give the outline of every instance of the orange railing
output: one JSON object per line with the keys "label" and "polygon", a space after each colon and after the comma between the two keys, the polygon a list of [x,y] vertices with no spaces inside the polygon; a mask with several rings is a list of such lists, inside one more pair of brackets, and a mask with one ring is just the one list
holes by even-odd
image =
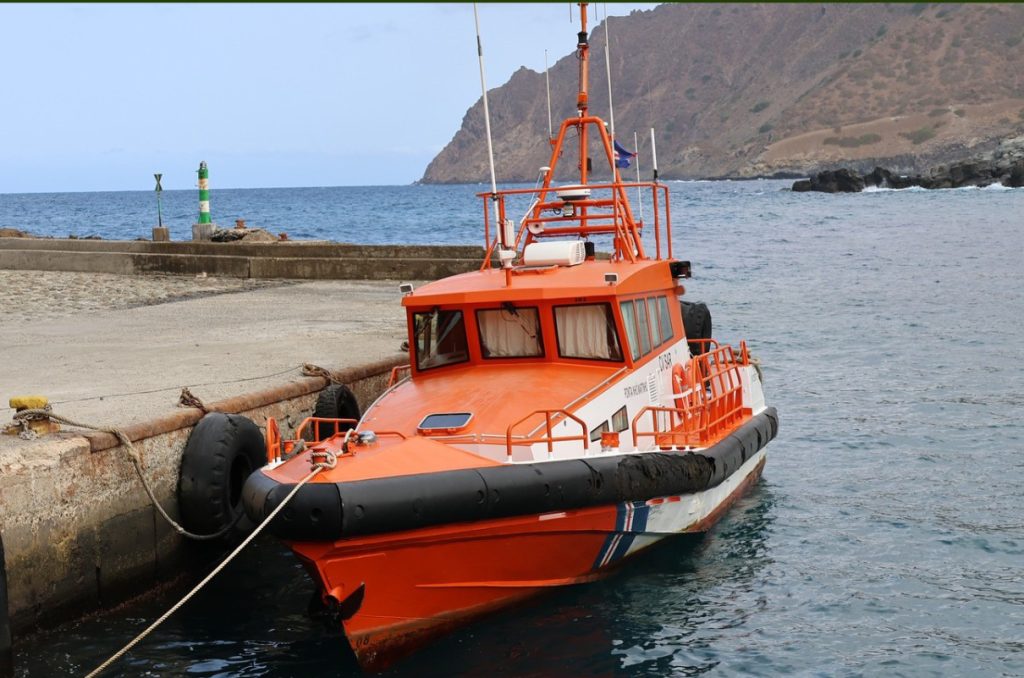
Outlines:
{"label": "orange railing", "polygon": [[[541,435],[514,439],[518,445],[531,445],[537,443],[546,443],[549,455],[553,452],[554,442],[583,441],[585,451],[589,448],[589,440],[586,423],[576,416],[562,409],[553,410],[537,410],[508,426],[506,433],[506,446],[508,459],[512,459],[513,437],[513,429],[536,415],[543,414],[545,418],[544,428],[545,432]],[[552,415],[561,415],[578,423],[583,431],[581,436],[554,436],[552,429]]]}
{"label": "orange railing", "polygon": [[392,368],[387,386],[389,389],[411,374],[411,364],[406,364],[404,365],[399,365]]}
{"label": "orange railing", "polygon": [[[539,237],[608,234],[616,238],[616,249],[625,259],[646,258],[637,230],[644,224],[634,221],[626,193],[630,189],[650,189],[649,206],[653,214],[653,230],[655,245],[655,258],[662,259],[662,241],[666,246],[667,258],[672,258],[672,244],[668,187],[664,184],[648,182],[620,182],[585,185],[594,192],[601,191],[607,192],[606,197],[591,197],[568,201],[558,198],[556,192],[562,188],[554,186],[503,190],[496,193],[480,193],[484,209],[484,233],[487,250],[480,270],[490,269],[492,257],[499,243],[499,236],[491,237],[492,219],[491,201],[497,201],[497,219],[502,223],[508,218],[505,200],[508,196],[535,195],[536,199],[517,226],[515,249]],[[500,234],[500,222],[495,227],[495,232]]]}
{"label": "orange railing", "polygon": [[[648,406],[641,409],[632,420],[633,444],[638,446],[641,438],[650,437],[658,447],[707,446],[721,439],[739,423],[746,414],[743,407],[742,380],[739,367],[748,361],[745,344],[741,344],[741,356],[738,361],[732,346],[719,346],[692,358],[685,372],[692,381],[681,388],[673,387],[676,394],[676,407],[664,407]],[[641,420],[650,413],[651,429],[646,431],[639,431]],[[699,340],[710,345],[715,340]]]}
{"label": "orange railing", "polygon": [[[330,438],[343,432],[341,428],[342,424],[348,424],[350,428],[355,428],[359,421],[355,419],[339,419],[315,417],[307,417],[298,427],[295,434],[297,439],[303,439],[308,429],[312,426],[312,438],[309,442],[317,443]],[[324,431],[333,431],[334,431],[324,436]]]}

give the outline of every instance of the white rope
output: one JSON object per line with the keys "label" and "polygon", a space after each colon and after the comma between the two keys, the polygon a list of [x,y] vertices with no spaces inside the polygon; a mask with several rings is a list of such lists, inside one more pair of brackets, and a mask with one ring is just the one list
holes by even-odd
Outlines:
{"label": "white rope", "polygon": [[[93,671],[87,674],[86,678],[94,678],[116,661],[127,653],[187,602],[230,563],[272,520],[289,502],[301,488],[323,469],[330,467],[326,464],[316,464],[312,471],[296,485],[284,499],[246,539],[228,555],[226,559],[219,565],[177,603],[130,642]],[[330,466],[333,466],[333,460],[329,460]],[[326,454],[334,456],[331,452]]]}
{"label": "white rope", "polygon": [[142,471],[141,459],[128,436],[121,430],[113,427],[99,426],[75,421],[63,416],[55,414],[47,409],[26,409],[16,413],[13,418],[24,426],[30,418],[48,418],[66,425],[109,433],[115,436],[125,448],[149,498],[154,506],[167,523],[180,535],[195,540],[210,540],[218,538],[230,531],[241,518],[243,512],[239,513],[231,523],[215,533],[202,535],[190,532],[174,520],[160,504]]}

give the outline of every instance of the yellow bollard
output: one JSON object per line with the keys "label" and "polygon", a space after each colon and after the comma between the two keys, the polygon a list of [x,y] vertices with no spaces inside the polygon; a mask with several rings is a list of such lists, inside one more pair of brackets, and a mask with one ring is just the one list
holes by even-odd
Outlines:
{"label": "yellow bollard", "polygon": [[19,411],[26,409],[44,409],[48,404],[48,398],[40,395],[26,395],[22,396],[16,396],[9,399],[9,407],[13,408]]}
{"label": "yellow bollard", "polygon": [[[9,406],[19,412],[31,409],[46,409],[49,404],[47,397],[39,395],[26,395],[22,396],[16,396],[9,399]],[[60,431],[60,425],[44,417],[28,419],[25,423],[29,429],[37,435],[43,435]],[[2,429],[4,434],[17,435],[21,434],[24,430],[20,424],[14,423]]]}

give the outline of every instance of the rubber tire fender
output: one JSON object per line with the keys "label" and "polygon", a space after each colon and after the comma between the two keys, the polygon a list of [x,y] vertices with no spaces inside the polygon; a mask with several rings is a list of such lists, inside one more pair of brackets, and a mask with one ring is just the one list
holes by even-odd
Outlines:
{"label": "rubber tire fender", "polygon": [[203,417],[190,434],[182,456],[178,488],[179,510],[184,528],[198,534],[212,534],[234,524],[244,512],[242,504],[242,489],[249,475],[266,464],[266,453],[263,435],[255,423],[244,416],[213,412]]}
{"label": "rubber tire fender", "polygon": [[[360,408],[355,395],[347,386],[340,384],[331,384],[319,394],[312,416],[319,418],[338,419],[352,419],[359,421],[361,417]],[[334,434],[334,426],[329,424],[317,424],[317,438],[321,440]],[[340,424],[339,431],[346,431],[354,427],[349,424]]]}
{"label": "rubber tire fender", "polygon": [[711,314],[706,304],[702,302],[690,302],[680,300],[680,309],[691,354],[695,356],[705,352],[710,347],[705,343],[700,343],[694,340],[712,339],[712,321]]}
{"label": "rubber tire fender", "polygon": [[7,678],[14,675],[14,660],[7,588],[6,565],[2,534],[0,534],[0,677]]}

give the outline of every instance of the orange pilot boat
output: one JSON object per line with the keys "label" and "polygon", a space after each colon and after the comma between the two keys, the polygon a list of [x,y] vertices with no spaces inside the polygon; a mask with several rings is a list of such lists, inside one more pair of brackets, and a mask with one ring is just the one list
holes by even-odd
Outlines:
{"label": "orange pilot boat", "polygon": [[[354,652],[364,667],[380,667],[473,618],[556,587],[596,580],[630,556],[673,534],[707,530],[762,473],[766,444],[777,434],[777,412],[765,404],[759,373],[744,344],[723,346],[710,337],[710,318],[704,306],[680,301],[691,266],[674,258],[668,190],[661,182],[623,182],[616,165],[613,141],[601,119],[588,113],[586,5],[581,3],[579,114],[563,121],[554,141],[550,163],[537,187],[482,193],[487,253],[480,269],[412,289],[404,285],[410,359],[407,371],[393,372],[390,387],[360,416],[349,393],[334,386],[317,415],[302,424],[295,441],[282,441],[275,422],[268,421],[268,464],[247,479],[242,497],[248,517],[262,522],[319,464],[325,468],[300,488],[268,528],[288,543],[317,582],[322,598],[335,609]],[[569,186],[552,183],[570,132],[579,140],[578,181]],[[635,218],[626,191],[642,190],[653,212],[650,225]],[[591,183],[590,143],[610,169],[611,182]],[[517,226],[505,213],[517,199],[530,205]],[[595,257],[594,242],[610,242],[611,257]]]}

